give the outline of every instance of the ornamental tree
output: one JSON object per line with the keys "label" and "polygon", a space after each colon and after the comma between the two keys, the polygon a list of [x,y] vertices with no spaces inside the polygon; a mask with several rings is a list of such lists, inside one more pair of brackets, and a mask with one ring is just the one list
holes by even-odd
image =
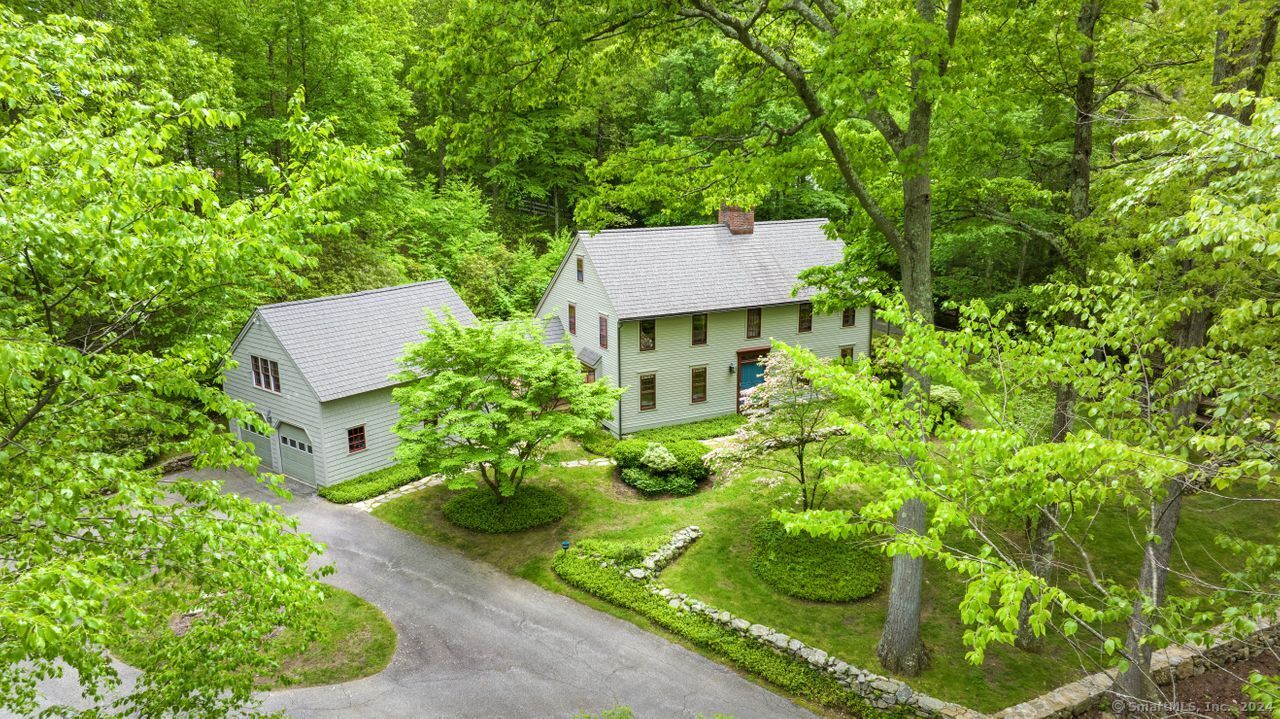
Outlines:
{"label": "ornamental tree", "polygon": [[799,489],[799,510],[804,511],[819,508],[828,491],[824,478],[832,459],[845,448],[845,432],[833,423],[833,395],[809,382],[791,356],[784,352],[772,352],[765,359],[765,380],[752,391],[742,410],[749,420],[737,430],[729,443],[711,453],[709,460],[721,473],[752,469],[787,478],[796,483]]}
{"label": "ornamental tree", "polygon": [[[322,592],[308,563],[321,549],[275,508],[222,492],[218,482],[162,476],[147,463],[166,452],[193,451],[197,468],[255,467],[253,452],[228,434],[220,416],[269,432],[249,407],[228,398],[214,383],[244,312],[292,281],[307,258],[309,232],[330,230],[326,206],[372,173],[377,157],[333,143],[326,127],[307,123],[298,106],[282,125],[292,160],[279,165],[246,156],[265,189],[252,199],[225,203],[217,196],[214,173],[170,158],[186,133],[227,127],[236,119],[194,97],[180,103],[163,93],[138,90],[128,69],[114,63],[105,26],[60,16],[35,24],[0,8],[0,215],[0,517],[0,713],[32,714],[45,702],[38,683],[72,668],[93,715],[223,717],[252,705],[253,676],[271,670],[260,644],[280,625],[306,631]],[[120,686],[107,649],[142,624],[156,594],[177,587],[199,596],[203,613],[186,634],[158,640],[135,686],[112,701],[106,695]]]}
{"label": "ornamental tree", "polygon": [[453,317],[432,317],[423,342],[408,346],[401,362],[407,370],[398,377],[408,383],[392,392],[401,412],[395,431],[403,439],[397,451],[399,460],[445,476],[451,488],[467,488],[476,485],[476,476],[500,503],[515,495],[529,473],[542,465],[547,450],[561,439],[590,431],[610,416],[622,391],[601,382],[584,382],[580,364],[568,344],[545,345],[541,323],[528,319],[505,322],[482,321],[466,328]]}

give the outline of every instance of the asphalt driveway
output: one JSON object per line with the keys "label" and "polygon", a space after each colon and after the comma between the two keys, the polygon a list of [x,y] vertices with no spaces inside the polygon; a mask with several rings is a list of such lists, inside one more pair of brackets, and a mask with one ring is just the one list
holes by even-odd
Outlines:
{"label": "asphalt driveway", "polygon": [[[597,711],[620,705],[632,707],[638,719],[727,715],[739,718],[814,717],[810,713],[716,663],[627,623],[470,559],[450,549],[432,545],[355,509],[333,505],[301,489],[283,509],[299,518],[304,530],[329,546],[324,559],[338,570],[327,581],[358,594],[384,611],[398,630],[398,648],[388,668],[378,675],[338,685],[271,692],[263,696],[265,708],[284,710],[293,717],[570,717],[584,710]],[[241,472],[205,474],[223,480],[234,492],[280,503]],[[44,687],[50,697],[66,696],[71,684],[64,681]]]}

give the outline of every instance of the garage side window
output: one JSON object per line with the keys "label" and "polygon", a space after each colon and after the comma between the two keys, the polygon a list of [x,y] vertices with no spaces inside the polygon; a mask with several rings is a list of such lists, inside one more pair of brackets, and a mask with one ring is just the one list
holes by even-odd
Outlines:
{"label": "garage side window", "polygon": [[365,426],[361,425],[347,430],[348,445],[349,453],[354,453],[362,451],[366,448]]}
{"label": "garage side window", "polygon": [[281,389],[278,362],[255,356],[251,356],[251,364],[255,387],[278,393]]}

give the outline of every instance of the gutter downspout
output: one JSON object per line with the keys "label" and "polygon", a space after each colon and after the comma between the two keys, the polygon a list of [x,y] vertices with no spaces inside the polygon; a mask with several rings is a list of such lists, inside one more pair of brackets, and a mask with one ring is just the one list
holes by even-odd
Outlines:
{"label": "gutter downspout", "polygon": [[[615,378],[616,387],[621,387],[622,364],[621,359],[621,335],[622,319],[616,321],[615,335],[616,371],[617,375]],[[617,435],[620,440],[622,436],[622,426],[623,400],[620,395],[617,402]]]}

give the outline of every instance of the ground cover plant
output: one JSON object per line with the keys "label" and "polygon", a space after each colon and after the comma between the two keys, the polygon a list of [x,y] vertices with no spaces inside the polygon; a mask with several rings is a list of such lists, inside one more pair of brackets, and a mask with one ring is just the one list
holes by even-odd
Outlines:
{"label": "ground cover plant", "polygon": [[396,464],[388,467],[372,471],[349,480],[320,488],[318,492],[319,496],[338,504],[347,504],[361,501],[375,497],[417,480],[423,476],[416,466],[405,464]]}
{"label": "ground cover plant", "polygon": [[730,414],[704,420],[643,430],[627,434],[625,438],[662,442],[681,440],[702,440],[718,438],[730,435],[747,420],[739,414]]}
{"label": "ground cover plant", "polygon": [[841,540],[799,532],[788,533],[780,522],[771,519],[758,522],[752,533],[752,569],[767,583],[781,593],[798,598],[825,602],[858,600],[880,590],[885,573],[885,561],[883,555],[873,547],[863,546],[850,537]]}
{"label": "ground cover plant", "polygon": [[490,492],[479,488],[461,491],[444,503],[441,509],[444,516],[451,522],[460,527],[484,533],[499,534],[518,532],[551,523],[563,517],[568,508],[568,500],[557,491],[538,486],[529,486],[513,497],[500,501]]}
{"label": "ground cover plant", "polygon": [[647,552],[657,548],[668,537],[660,537],[646,542],[622,544],[587,540],[568,550],[556,553],[552,562],[553,571],[570,585],[613,604],[634,611],[646,619],[711,652],[720,659],[793,694],[828,708],[836,709],[849,716],[874,717],[886,715],[869,706],[863,698],[841,685],[830,675],[795,657],[782,655],[750,638],[744,637],[704,615],[679,611],[651,592],[641,583],[623,576],[622,571]]}

